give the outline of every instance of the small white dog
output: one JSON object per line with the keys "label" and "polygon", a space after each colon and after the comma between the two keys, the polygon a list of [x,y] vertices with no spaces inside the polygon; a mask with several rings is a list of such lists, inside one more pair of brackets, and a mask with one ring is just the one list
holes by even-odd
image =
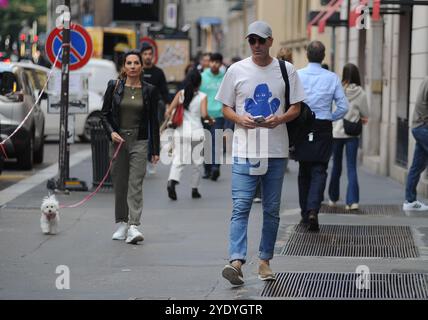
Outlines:
{"label": "small white dog", "polygon": [[57,234],[57,228],[59,220],[59,204],[56,199],[55,195],[49,195],[43,199],[41,207],[41,220],[40,218],[42,232],[45,234]]}

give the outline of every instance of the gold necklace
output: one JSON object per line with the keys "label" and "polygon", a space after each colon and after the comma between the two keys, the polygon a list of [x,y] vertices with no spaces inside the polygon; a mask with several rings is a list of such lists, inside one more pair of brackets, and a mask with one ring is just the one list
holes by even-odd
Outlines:
{"label": "gold necklace", "polygon": [[131,99],[134,100],[135,98],[136,91],[137,87],[132,86],[128,86],[131,90]]}
{"label": "gold necklace", "polygon": [[135,98],[135,88],[131,86],[131,99],[134,100]]}

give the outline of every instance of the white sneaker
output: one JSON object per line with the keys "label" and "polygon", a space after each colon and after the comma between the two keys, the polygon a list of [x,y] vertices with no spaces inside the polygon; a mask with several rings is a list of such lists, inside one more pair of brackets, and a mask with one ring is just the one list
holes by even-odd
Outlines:
{"label": "white sneaker", "polygon": [[350,205],[346,205],[345,208],[345,210],[357,210],[359,209],[359,205],[358,203],[354,203]]}
{"label": "white sneaker", "polygon": [[253,200],[254,203],[261,203],[262,201],[262,199],[258,197],[255,197]]}
{"label": "white sneaker", "polygon": [[124,222],[120,222],[117,231],[113,234],[112,239],[115,240],[125,240],[128,229],[128,224]]}
{"label": "white sneaker", "polygon": [[146,169],[147,167],[147,173],[151,175],[157,174],[156,173],[156,166],[150,162],[148,162]]}
{"label": "white sneaker", "polygon": [[336,207],[337,202],[330,200],[328,202],[328,206],[331,207]]}
{"label": "white sneaker", "polygon": [[137,244],[137,242],[145,240],[142,234],[135,225],[131,225],[128,230],[126,241],[126,243],[135,244]]}
{"label": "white sneaker", "polygon": [[407,201],[405,201],[403,205],[403,210],[406,211],[428,211],[428,206],[425,204],[419,201],[415,201],[410,203]]}

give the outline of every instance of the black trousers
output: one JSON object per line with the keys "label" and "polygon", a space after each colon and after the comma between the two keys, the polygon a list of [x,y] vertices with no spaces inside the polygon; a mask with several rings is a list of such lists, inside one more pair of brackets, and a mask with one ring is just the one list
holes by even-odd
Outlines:
{"label": "black trousers", "polygon": [[298,186],[299,196],[299,201],[303,216],[307,215],[308,212],[312,210],[318,213],[320,209],[322,202],[324,198],[324,192],[326,185],[327,177],[327,173],[328,163],[322,162],[299,162]]}
{"label": "black trousers", "polygon": [[332,131],[332,122],[328,120],[320,120],[316,119],[307,137],[300,141],[296,145],[296,158],[299,162],[298,189],[299,191],[299,201],[303,216],[307,215],[308,211],[312,211],[319,212],[324,196],[324,192],[326,185],[328,163],[332,153],[332,146],[333,142]]}

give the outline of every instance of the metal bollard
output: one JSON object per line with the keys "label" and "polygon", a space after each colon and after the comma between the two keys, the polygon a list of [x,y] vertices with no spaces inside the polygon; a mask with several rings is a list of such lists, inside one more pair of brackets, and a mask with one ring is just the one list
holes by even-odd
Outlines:
{"label": "metal bollard", "polygon": [[[108,169],[110,160],[109,149],[110,142],[107,138],[104,129],[99,121],[95,121],[91,123],[91,143],[92,155],[93,177],[93,187],[97,187],[100,183],[104,177]],[[112,188],[113,185],[112,181],[110,173],[105,181],[103,187],[108,188]]]}

